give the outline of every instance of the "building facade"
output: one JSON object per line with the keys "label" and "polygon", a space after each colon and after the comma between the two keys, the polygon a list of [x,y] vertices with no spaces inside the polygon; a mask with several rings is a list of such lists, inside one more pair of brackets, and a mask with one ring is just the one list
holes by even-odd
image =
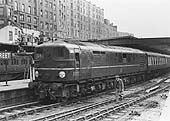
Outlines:
{"label": "building facade", "polygon": [[86,0],[0,0],[0,28],[2,29],[6,26],[11,25],[18,28],[22,33],[24,28],[24,33],[27,37],[24,41],[30,41],[31,37],[33,38],[39,36],[46,38],[46,41],[61,38],[69,38],[86,40],[89,39],[100,39],[105,38],[116,37],[120,35],[117,31],[117,27],[110,23],[108,19],[104,19],[104,9],[97,6]]}

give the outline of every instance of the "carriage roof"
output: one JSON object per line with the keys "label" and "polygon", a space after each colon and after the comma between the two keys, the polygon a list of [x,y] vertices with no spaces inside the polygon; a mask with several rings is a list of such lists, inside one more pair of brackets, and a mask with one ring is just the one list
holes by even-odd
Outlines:
{"label": "carriage roof", "polygon": [[170,55],[163,54],[159,53],[149,52],[145,52],[147,55],[156,56],[169,57],[170,59]]}

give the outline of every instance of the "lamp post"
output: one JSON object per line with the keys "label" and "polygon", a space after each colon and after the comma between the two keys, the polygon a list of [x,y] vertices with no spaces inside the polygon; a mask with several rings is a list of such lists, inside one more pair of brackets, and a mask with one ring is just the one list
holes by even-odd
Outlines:
{"label": "lamp post", "polygon": [[8,86],[7,73],[7,67],[8,63],[7,50],[5,50],[4,57],[5,61],[4,59],[5,65],[5,82],[6,82],[5,86]]}

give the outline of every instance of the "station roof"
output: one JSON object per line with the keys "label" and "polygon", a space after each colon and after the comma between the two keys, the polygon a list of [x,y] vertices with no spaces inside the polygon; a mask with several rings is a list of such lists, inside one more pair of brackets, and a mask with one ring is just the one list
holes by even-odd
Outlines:
{"label": "station roof", "polygon": [[[17,44],[13,44],[5,43],[0,42],[0,51],[6,51],[4,50],[12,52],[17,52],[18,48],[18,45]],[[34,50],[34,46],[23,45],[22,48],[23,46],[24,50],[26,50],[28,52],[33,52]]]}
{"label": "station roof", "polygon": [[144,38],[138,38],[131,36],[127,36],[123,37],[109,38],[97,40],[88,40],[88,42],[92,42],[106,45],[121,46],[127,47],[131,47],[136,49],[140,49],[146,51],[157,52],[165,54],[169,54],[170,56],[170,37],[166,37]]}

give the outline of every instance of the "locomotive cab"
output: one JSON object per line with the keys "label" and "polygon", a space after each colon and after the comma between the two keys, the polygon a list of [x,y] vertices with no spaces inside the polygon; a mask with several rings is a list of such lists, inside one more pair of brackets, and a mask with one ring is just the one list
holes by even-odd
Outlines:
{"label": "locomotive cab", "polygon": [[[70,92],[67,91],[67,88],[72,88],[72,85],[70,84],[69,87],[65,87],[65,85],[79,80],[79,69],[80,65],[79,48],[76,47],[78,46],[63,45],[64,42],[57,44],[54,46],[53,44],[46,46],[48,45],[43,46],[39,45],[35,50],[35,82],[41,82],[41,85],[39,86],[38,93],[43,92],[43,94],[44,94],[50,93],[51,97],[53,97],[55,100],[55,97],[66,97],[68,96]],[[45,95],[41,96],[44,97]]]}

